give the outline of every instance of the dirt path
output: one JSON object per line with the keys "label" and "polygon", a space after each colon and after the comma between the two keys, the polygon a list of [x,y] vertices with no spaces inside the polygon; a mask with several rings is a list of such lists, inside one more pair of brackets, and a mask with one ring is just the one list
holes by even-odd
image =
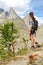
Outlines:
{"label": "dirt path", "polygon": [[26,65],[27,63],[27,61],[25,60],[19,61],[15,61],[14,60],[10,61],[7,65]]}
{"label": "dirt path", "polygon": [[[41,65],[42,64],[38,64],[42,57],[42,62],[43,60],[43,50],[35,51],[29,50],[32,51],[27,54],[28,55],[22,56],[17,56],[16,55],[17,59],[16,61],[13,60],[11,61],[7,64],[5,65],[27,65],[28,61],[29,63],[29,59],[28,59],[30,54],[34,54],[32,55],[36,54],[37,55],[37,59],[38,58],[40,58],[36,61],[37,65]],[[40,57],[38,57],[38,56],[39,56]]]}

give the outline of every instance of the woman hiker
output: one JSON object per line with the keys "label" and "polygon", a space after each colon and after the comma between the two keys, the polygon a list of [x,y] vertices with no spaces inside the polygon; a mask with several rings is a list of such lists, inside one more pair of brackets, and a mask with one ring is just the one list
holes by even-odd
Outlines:
{"label": "woman hiker", "polygon": [[35,48],[35,44],[37,44],[39,46],[37,42],[35,42],[34,35],[35,34],[38,27],[38,21],[35,19],[34,14],[35,13],[31,12],[29,14],[29,40],[30,40],[32,44],[31,48],[34,49]]}

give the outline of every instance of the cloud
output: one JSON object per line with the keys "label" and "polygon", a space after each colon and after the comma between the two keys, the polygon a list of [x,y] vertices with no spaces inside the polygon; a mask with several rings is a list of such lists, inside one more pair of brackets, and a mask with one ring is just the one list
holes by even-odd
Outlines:
{"label": "cloud", "polygon": [[6,4],[7,5],[10,7],[13,7],[16,13],[20,16],[22,16],[25,12],[26,11],[30,9],[31,9],[30,4],[31,0],[1,0],[4,1]]}
{"label": "cloud", "polygon": [[0,8],[4,8],[3,9],[5,8],[5,3],[0,1]]}
{"label": "cloud", "polygon": [[3,1],[0,1],[0,8],[5,9],[3,10],[7,10],[8,9],[8,5]]}
{"label": "cloud", "polygon": [[30,0],[2,0],[5,1],[7,5],[12,6],[23,6],[21,7],[25,6],[26,3],[30,2]]}

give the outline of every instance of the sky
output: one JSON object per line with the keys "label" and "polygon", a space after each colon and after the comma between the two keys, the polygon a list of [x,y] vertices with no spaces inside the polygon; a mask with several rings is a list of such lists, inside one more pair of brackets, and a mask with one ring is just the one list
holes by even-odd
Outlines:
{"label": "sky", "polygon": [[10,9],[9,8],[9,7],[13,7],[16,13],[22,18],[26,16],[28,14],[29,14],[30,11],[33,11],[35,16],[38,20],[40,23],[40,24],[43,23],[43,0],[0,0],[0,8],[2,8],[6,10]]}

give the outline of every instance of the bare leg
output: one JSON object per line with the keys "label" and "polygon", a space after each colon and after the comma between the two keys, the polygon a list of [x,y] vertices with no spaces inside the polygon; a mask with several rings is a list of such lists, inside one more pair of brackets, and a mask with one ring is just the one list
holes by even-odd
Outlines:
{"label": "bare leg", "polygon": [[34,46],[35,42],[34,36],[31,34],[31,38],[32,46]]}
{"label": "bare leg", "polygon": [[35,40],[33,34],[32,34],[30,35],[29,36],[30,41],[31,39],[32,46],[34,46],[35,42]]}

